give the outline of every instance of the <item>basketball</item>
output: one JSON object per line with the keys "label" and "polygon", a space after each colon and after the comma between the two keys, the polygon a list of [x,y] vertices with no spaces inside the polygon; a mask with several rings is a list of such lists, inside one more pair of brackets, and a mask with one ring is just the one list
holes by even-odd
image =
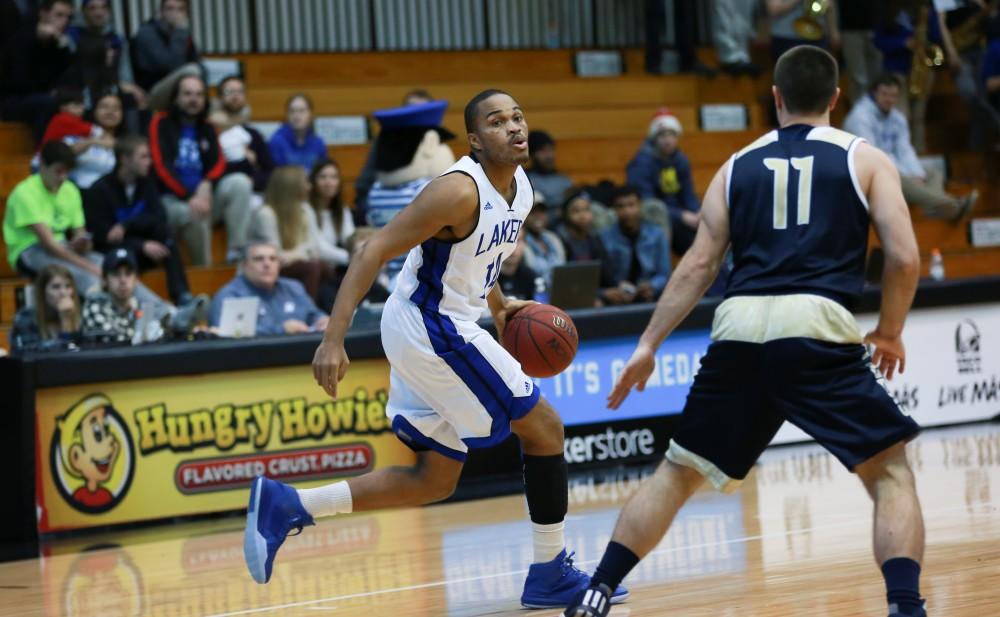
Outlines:
{"label": "basketball", "polygon": [[574,323],[566,313],[557,307],[545,304],[534,304],[520,310],[507,322],[503,335],[503,344],[519,362],[527,375],[541,378],[554,376],[567,368],[575,357],[578,345],[578,336]]}

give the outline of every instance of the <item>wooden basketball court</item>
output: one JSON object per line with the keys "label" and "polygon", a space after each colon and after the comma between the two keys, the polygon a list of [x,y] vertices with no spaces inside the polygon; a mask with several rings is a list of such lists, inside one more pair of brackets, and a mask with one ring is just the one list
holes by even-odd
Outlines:
{"label": "wooden basketball court", "polygon": [[[263,616],[470,616],[556,615],[559,611],[521,611],[517,601],[531,552],[530,531],[522,496],[512,496],[447,505],[328,519],[285,543],[270,585],[257,586],[247,574],[242,561],[242,518],[171,525],[136,531],[85,536],[51,543],[44,558],[0,565],[0,617]],[[612,610],[612,616],[783,616],[837,617],[886,615],[882,582],[870,554],[871,506],[859,483],[831,457],[812,445],[770,450],[740,491],[729,496],[702,490],[683,511],[669,535],[626,581],[633,593],[630,601]],[[998,607],[1000,595],[1000,426],[979,425],[926,432],[910,447],[927,521],[928,548],[922,585],[931,616],[979,617]],[[592,570],[610,536],[619,508],[648,470],[624,470],[573,479],[570,493],[569,545],[584,568]]]}

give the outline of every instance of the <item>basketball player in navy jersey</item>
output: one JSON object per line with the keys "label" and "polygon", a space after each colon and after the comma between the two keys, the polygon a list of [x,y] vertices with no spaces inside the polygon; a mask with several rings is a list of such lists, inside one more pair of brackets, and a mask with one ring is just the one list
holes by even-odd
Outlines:
{"label": "basketball player in navy jersey", "polygon": [[[890,616],[925,616],[918,584],[925,539],[922,515],[904,445],[919,432],[918,424],[902,413],[886,389],[884,379],[905,368],[905,352],[901,336],[918,280],[919,256],[896,168],[884,154],[851,134],[829,127],[829,114],[839,97],[837,64],[833,57],[817,47],[799,46],[782,55],[775,66],[773,94],[781,126],[732,156],[715,175],[707,192],[696,237],[661,296],[647,328],[609,396],[609,408],[616,409],[635,386],[641,392],[654,369],[654,353],[712,283],[730,246],[734,260],[725,301],[716,309],[711,344],[692,387],[678,427],[660,467],[626,504],[589,589],[579,594],[563,614],[569,617],[607,616],[609,593],[661,540],[681,506],[706,479],[718,490],[731,490],[741,483],[785,419],[797,425],[857,474],[875,503],[874,552],[886,582]],[[862,291],[869,222],[873,223],[886,254],[880,317],[876,329],[863,337],[850,311]],[[863,344],[875,347],[871,359]]]}
{"label": "basketball player in navy jersey", "polygon": [[[589,584],[589,577],[574,566],[564,544],[564,520],[568,505],[567,469],[563,453],[562,421],[515,359],[476,322],[488,307],[500,332],[509,318],[530,302],[506,299],[497,283],[502,262],[514,251],[523,221],[533,205],[533,190],[521,165],[528,160],[527,127],[523,111],[509,94],[489,89],[472,98],[464,112],[471,153],[425,187],[412,202],[372,236],[352,260],[339,291],[325,335],[315,354],[313,369],[317,382],[333,398],[349,364],[343,341],[355,309],[388,259],[407,253],[407,257],[382,316],[382,343],[391,368],[387,413],[398,438],[416,452],[416,466],[387,468],[317,488],[299,490],[263,477],[255,479],[250,494],[244,550],[250,575],[261,584],[270,579],[274,557],[290,530],[313,524],[313,517],[430,503],[447,498],[455,489],[469,449],[499,444],[513,432],[519,437],[523,455],[523,477],[533,532],[534,559],[526,579],[520,603],[529,608],[562,607]],[[624,600],[628,591],[619,587],[612,597],[615,602]]]}

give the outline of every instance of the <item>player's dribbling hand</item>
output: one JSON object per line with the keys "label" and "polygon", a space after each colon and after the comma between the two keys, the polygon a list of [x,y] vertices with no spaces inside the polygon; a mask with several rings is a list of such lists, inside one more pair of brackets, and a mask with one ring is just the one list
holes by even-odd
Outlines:
{"label": "player's dribbling hand", "polygon": [[497,331],[498,340],[502,341],[503,331],[506,324],[516,313],[524,308],[533,304],[539,304],[535,301],[529,300],[507,299],[503,306],[503,309],[494,315],[494,320]]}
{"label": "player's dribbling hand", "polygon": [[887,380],[892,380],[898,364],[899,373],[903,374],[905,370],[905,349],[901,336],[891,337],[880,334],[876,329],[865,335],[864,343],[875,348],[871,352],[871,363],[877,367]]}
{"label": "player's dribbling hand", "polygon": [[336,343],[329,342],[324,338],[314,355],[313,366],[314,377],[317,383],[331,398],[336,399],[338,382],[342,380],[350,363],[342,342]]}
{"label": "player's dribbling hand", "polygon": [[618,408],[630,393],[633,386],[640,392],[644,390],[645,386],[655,367],[653,350],[644,345],[640,344],[633,353],[616,382],[607,400],[608,408],[613,410]]}

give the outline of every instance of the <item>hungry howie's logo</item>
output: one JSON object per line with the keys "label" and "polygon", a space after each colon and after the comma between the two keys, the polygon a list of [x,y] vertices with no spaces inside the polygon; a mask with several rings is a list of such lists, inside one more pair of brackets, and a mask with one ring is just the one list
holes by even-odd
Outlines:
{"label": "hungry howie's logo", "polygon": [[958,324],[955,331],[955,342],[956,358],[959,374],[981,373],[981,336],[977,326],[971,319],[965,319]]}
{"label": "hungry howie's logo", "polygon": [[50,448],[50,465],[55,483],[62,497],[76,510],[90,514],[100,514],[113,509],[126,495],[133,479],[135,466],[134,448],[131,436],[123,419],[104,394],[91,394],[74,405],[62,416],[57,418]]}

